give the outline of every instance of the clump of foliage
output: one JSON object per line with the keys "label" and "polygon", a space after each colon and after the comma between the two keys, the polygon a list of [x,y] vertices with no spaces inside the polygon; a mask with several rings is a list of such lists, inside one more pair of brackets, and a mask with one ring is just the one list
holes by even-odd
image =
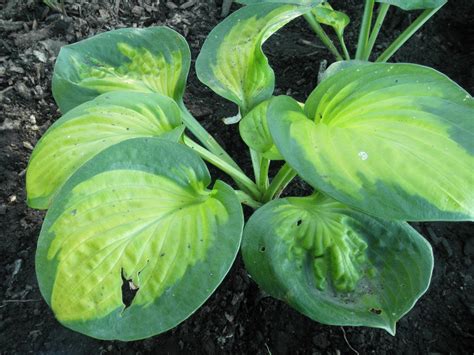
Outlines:
{"label": "clump of foliage", "polygon": [[[450,221],[473,220],[474,214],[474,144],[473,98],[464,90],[438,71],[418,65],[385,62],[446,1],[434,0],[380,0],[378,15],[373,25],[374,0],[366,0],[357,51],[352,58],[342,38],[349,18],[320,0],[245,1],[246,5],[228,17],[210,33],[195,64],[198,78],[215,92],[238,105],[240,134],[250,150],[255,178],[251,180],[217,142],[186,109],[183,98],[191,55],[184,38],[169,28],[123,29],[107,32],[63,48],[56,62],[52,94],[64,115],[51,126],[35,147],[27,171],[28,204],[33,208],[48,209],[38,243],[36,262],[40,290],[62,325],[96,338],[129,340],[145,338],[173,328],[196,310],[218,287],[241,248],[246,268],[254,280],[269,294],[284,301],[312,319],[327,324],[377,327],[394,334],[396,323],[429,287],[434,260],[430,244],[405,221]],[[288,96],[273,97],[274,74],[262,50],[262,43],[281,27],[302,15],[338,60],[303,104]],[[422,13],[374,63],[368,60],[389,5],[407,10],[422,9]],[[297,174],[315,189],[311,196],[279,198],[280,194]],[[236,182],[237,190],[219,180],[212,182],[204,160],[225,172]],[[321,26],[329,25],[336,31],[342,54]],[[270,161],[281,162],[281,169],[270,181],[268,174]],[[245,226],[241,203],[256,209]],[[123,286],[136,292],[130,304],[121,292]]]}

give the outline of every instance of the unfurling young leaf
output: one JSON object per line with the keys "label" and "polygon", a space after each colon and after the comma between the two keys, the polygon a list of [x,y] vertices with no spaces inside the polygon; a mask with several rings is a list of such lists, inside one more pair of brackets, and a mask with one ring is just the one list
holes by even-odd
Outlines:
{"label": "unfurling young leaf", "polygon": [[47,209],[52,198],[71,175],[90,159],[100,152],[113,145],[125,140],[138,137],[155,137],[164,135],[170,139],[177,141],[184,129],[179,108],[173,100],[164,95],[119,91],[102,95],[73,109],[56,121],[46,132],[37,144],[31,156],[26,175],[26,184],[28,203],[32,208]]}
{"label": "unfurling young leaf", "polygon": [[179,102],[182,98],[190,65],[190,53],[189,48],[184,38],[176,32],[166,27],[153,27],[145,29],[137,29],[129,28],[116,30],[97,35],[91,38],[62,48],[55,65],[53,80],[53,95],[62,112],[66,112],[80,104],[105,92],[123,90],[163,94]]}
{"label": "unfurling young leaf", "polygon": [[472,117],[474,101],[469,94],[445,76],[430,68],[409,64],[384,64],[349,66],[325,80],[315,89],[306,102],[304,112],[293,98],[277,97],[269,104],[268,115],[270,132],[279,151],[288,163],[311,185],[344,203],[372,215],[388,219],[409,220],[474,220],[474,180],[472,174],[474,163],[474,121]]}
{"label": "unfurling young leaf", "polygon": [[334,200],[321,194],[316,194],[310,197],[296,198],[292,197],[273,201],[256,211],[247,223],[242,244],[242,252],[246,268],[254,280],[269,294],[286,302],[307,316],[321,323],[335,325],[367,326],[385,329],[393,335],[397,321],[412,308],[417,299],[428,289],[433,266],[433,255],[429,243],[406,223],[383,221],[353,210]]}
{"label": "unfurling young leaf", "polygon": [[344,32],[345,27],[349,24],[350,20],[348,16],[344,13],[339,11],[334,10],[328,2],[323,2],[323,3],[313,8],[312,12],[318,22],[329,26],[333,27],[335,31],[338,36],[342,37]]}
{"label": "unfurling young leaf", "polygon": [[[239,247],[243,225],[242,208],[233,190],[223,182],[217,181],[211,190],[207,189],[211,180],[205,164],[195,153],[185,146],[158,138],[135,138],[115,145],[104,151],[88,162],[71,177],[61,190],[47,214],[40,236],[36,259],[36,269],[41,291],[60,322],[70,328],[100,339],[134,340],[148,337],[172,328],[186,318],[206,300],[220,283],[232,264]],[[130,306],[126,308],[122,298],[122,277],[138,290]]]}
{"label": "unfurling young leaf", "polygon": [[272,138],[268,129],[267,118],[267,111],[270,100],[266,100],[255,107],[240,121],[239,126],[240,133],[242,138],[247,145],[255,151],[262,154],[266,158],[272,160],[281,160],[282,158],[275,146]]}

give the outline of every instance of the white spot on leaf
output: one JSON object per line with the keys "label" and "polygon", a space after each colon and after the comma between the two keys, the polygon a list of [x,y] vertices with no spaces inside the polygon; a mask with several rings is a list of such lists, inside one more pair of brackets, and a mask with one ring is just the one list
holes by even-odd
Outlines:
{"label": "white spot on leaf", "polygon": [[359,158],[364,161],[368,159],[368,154],[366,152],[362,151],[361,150],[358,154]]}

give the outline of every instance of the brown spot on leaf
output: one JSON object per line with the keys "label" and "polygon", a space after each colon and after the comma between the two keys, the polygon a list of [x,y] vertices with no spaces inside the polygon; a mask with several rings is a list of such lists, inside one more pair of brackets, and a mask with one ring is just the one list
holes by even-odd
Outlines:
{"label": "brown spot on leaf", "polygon": [[381,311],[383,310],[375,308],[371,308],[370,311],[371,312],[375,314],[379,315],[383,312]]}

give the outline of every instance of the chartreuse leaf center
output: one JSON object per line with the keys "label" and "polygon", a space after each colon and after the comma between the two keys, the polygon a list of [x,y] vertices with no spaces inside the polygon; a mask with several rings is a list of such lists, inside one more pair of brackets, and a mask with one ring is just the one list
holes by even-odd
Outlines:
{"label": "chartreuse leaf center", "polygon": [[345,217],[340,215],[339,211],[343,205],[329,198],[316,194],[313,198],[305,200],[296,199],[292,201],[295,206],[294,210],[282,207],[280,213],[281,217],[292,221],[296,219],[296,223],[290,224],[282,224],[276,233],[283,236],[288,244],[289,259],[294,260],[302,267],[307,261],[308,255],[312,263],[316,287],[321,290],[325,290],[328,286],[328,277],[332,282],[332,286],[338,291],[353,291],[357,283],[361,278],[364,271],[371,268],[366,255],[367,243],[355,233],[345,223]]}
{"label": "chartreuse leaf center", "polygon": [[[142,94],[130,92],[112,92],[99,97],[72,110],[55,122],[46,132],[36,146],[30,159],[27,174],[27,183],[28,203],[35,208],[47,208],[52,197],[65,182],[80,166],[100,152],[113,145],[125,140],[138,137],[149,137],[166,135],[171,139],[176,140],[183,128],[179,107],[169,98],[156,94]],[[177,130],[175,135],[170,134],[173,130]]]}
{"label": "chartreuse leaf center", "polygon": [[295,101],[284,97],[274,99],[268,110],[269,127],[277,148],[291,166],[310,184],[343,202],[373,215],[391,219],[408,220],[472,220],[474,216],[474,181],[472,177],[472,167],[474,163],[474,140],[473,101],[470,95],[443,75],[429,68],[408,64],[366,64],[346,67],[322,82],[308,98],[303,112]]}
{"label": "chartreuse leaf center", "polygon": [[[37,259],[37,271],[41,290],[60,322],[73,329],[98,338],[130,340],[151,336],[173,327],[187,317],[208,298],[224,277],[233,262],[239,246],[243,222],[241,206],[233,190],[218,180],[211,191],[207,188],[210,178],[204,163],[195,153],[185,146],[162,139],[152,138],[136,138],[119,143],[100,153],[78,170],[63,187],[48,212],[40,237]],[[130,305],[124,304],[122,291],[123,279],[137,291]]]}
{"label": "chartreuse leaf center", "polygon": [[117,42],[117,50],[129,60],[116,68],[106,62],[95,62],[93,66],[88,65],[77,62],[78,68],[78,74],[80,78],[77,85],[87,88],[92,89],[100,93],[104,93],[113,90],[132,90],[144,92],[155,92],[163,94],[170,97],[175,97],[175,92],[178,87],[181,75],[183,58],[180,51],[169,52],[170,59],[168,61],[162,53],[154,54],[145,48],[135,48],[126,43]]}
{"label": "chartreuse leaf center", "polygon": [[243,7],[228,17],[213,29],[206,40],[196,62],[196,71],[200,80],[220,95],[236,103],[245,114],[260,102],[271,97],[274,87],[274,74],[261,48],[262,44],[275,32],[293,19],[310,10],[311,6],[302,6],[286,4],[268,3],[260,3]]}
{"label": "chartreuse leaf center", "polygon": [[139,29],[129,28],[110,31],[62,48],[55,66],[52,89],[54,97],[63,113],[103,93],[123,90],[162,94],[180,102],[184,92],[186,79],[190,64],[190,52],[187,44],[183,37],[171,29],[164,27],[151,27],[146,29]]}
{"label": "chartreuse leaf center", "polygon": [[[131,279],[139,290],[133,302],[137,305],[148,306],[185,273],[186,269],[205,257],[209,246],[214,240],[216,224],[225,224],[229,216],[221,202],[209,197],[209,193],[203,189],[185,189],[171,180],[142,171],[116,170],[99,174],[75,187],[72,191],[64,210],[48,231],[56,236],[48,251],[48,260],[58,259],[58,269],[52,294],[52,308],[60,321],[86,320],[103,317],[121,305],[121,269],[126,279]],[[106,290],[114,291],[105,298]],[[84,255],[89,255],[86,261]]]}

